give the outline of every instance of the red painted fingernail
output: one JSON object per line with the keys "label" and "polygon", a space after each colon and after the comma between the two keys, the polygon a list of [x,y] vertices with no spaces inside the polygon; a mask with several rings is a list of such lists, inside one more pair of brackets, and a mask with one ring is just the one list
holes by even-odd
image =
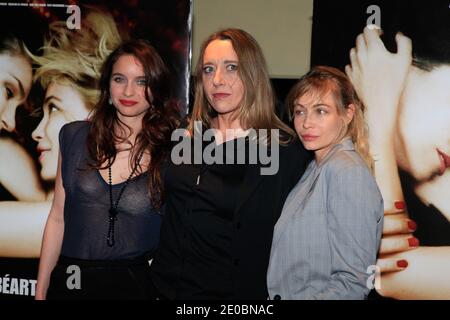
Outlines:
{"label": "red painted fingernail", "polygon": [[407,224],[408,224],[408,227],[410,231],[415,231],[417,229],[417,225],[414,221],[410,220],[409,220]]}
{"label": "red painted fingernail", "polygon": [[405,209],[405,202],[403,201],[396,201],[394,204],[396,209],[401,210]]}
{"label": "red painted fingernail", "polygon": [[419,246],[419,240],[417,238],[413,237],[412,237],[408,239],[409,246],[411,247],[415,247]]}
{"label": "red painted fingernail", "polygon": [[408,266],[408,262],[405,260],[401,260],[397,261],[397,267],[402,268],[406,268]]}

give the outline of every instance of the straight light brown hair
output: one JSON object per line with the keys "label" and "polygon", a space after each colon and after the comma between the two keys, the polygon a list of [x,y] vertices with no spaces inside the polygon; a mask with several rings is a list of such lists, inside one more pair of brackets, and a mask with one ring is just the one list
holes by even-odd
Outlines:
{"label": "straight light brown hair", "polygon": [[319,98],[324,96],[331,92],[336,103],[338,113],[342,116],[351,103],[356,107],[352,121],[348,125],[347,129],[344,135],[350,137],[354,143],[355,149],[365,162],[372,172],[374,167],[373,159],[370,154],[368,140],[368,132],[364,117],[364,106],[360,100],[352,84],[346,75],[341,71],[335,68],[327,66],[316,66],[299,80],[291,89],[286,99],[286,103],[288,107],[291,119],[295,105],[295,101],[307,93],[310,92]]}
{"label": "straight light brown hair", "polygon": [[229,28],[214,33],[203,42],[200,52],[195,71],[195,100],[191,119],[188,129],[193,136],[194,131],[194,122],[199,121],[208,127],[211,127],[211,120],[218,115],[208,102],[204,92],[204,88],[202,79],[204,54],[207,47],[213,40],[226,40],[231,42],[232,46],[238,57],[238,74],[244,85],[244,95],[235,119],[239,119],[241,126],[245,129],[280,129],[280,143],[285,144],[296,138],[295,132],[282,122],[275,114],[275,99],[267,69],[266,62],[261,49],[257,42],[250,34],[240,29]]}

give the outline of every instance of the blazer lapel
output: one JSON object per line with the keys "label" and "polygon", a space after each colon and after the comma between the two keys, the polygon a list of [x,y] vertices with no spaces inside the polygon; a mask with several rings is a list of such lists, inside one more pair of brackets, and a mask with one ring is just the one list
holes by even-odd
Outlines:
{"label": "blazer lapel", "polygon": [[286,201],[284,206],[280,217],[275,226],[275,229],[273,243],[277,244],[283,230],[287,225],[290,220],[291,216],[298,213],[308,195],[313,189],[321,170],[315,165],[312,161],[305,173],[296,186],[292,190],[290,195]]}
{"label": "blazer lapel", "polygon": [[305,173],[290,193],[295,193],[291,198],[291,194],[286,201],[279,219],[275,226],[275,229],[273,242],[276,246],[283,230],[287,225],[292,215],[297,214],[301,214],[301,209],[305,200],[308,198],[308,194],[313,190],[315,185],[324,165],[340,150],[354,150],[352,142],[350,138],[345,138],[340,143],[335,145],[321,162],[317,165],[314,159],[309,165]]}

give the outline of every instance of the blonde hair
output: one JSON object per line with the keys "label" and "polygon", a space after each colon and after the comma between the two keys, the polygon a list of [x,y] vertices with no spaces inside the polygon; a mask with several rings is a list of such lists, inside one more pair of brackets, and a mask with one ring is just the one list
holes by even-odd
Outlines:
{"label": "blonde hair", "polygon": [[343,115],[346,110],[352,103],[355,107],[353,118],[347,126],[344,136],[350,137],[354,143],[355,149],[373,173],[374,163],[369,151],[368,136],[368,132],[364,117],[364,106],[358,97],[354,88],[347,76],[342,72],[335,68],[327,66],[316,66],[299,80],[291,89],[286,100],[291,117],[292,117],[295,101],[308,92],[315,94],[320,97],[325,95],[331,92],[336,103],[338,114]]}
{"label": "blonde hair", "polygon": [[253,37],[245,31],[238,29],[225,29],[214,33],[203,42],[200,52],[195,71],[195,98],[192,115],[188,129],[193,134],[195,121],[200,121],[208,127],[211,127],[211,121],[217,114],[210,105],[205,95],[202,77],[203,71],[203,62],[205,50],[210,43],[215,40],[226,40],[230,41],[237,56],[239,61],[238,70],[238,74],[242,81],[244,86],[244,95],[240,106],[235,118],[240,120],[241,126],[245,129],[280,129],[282,134],[280,137],[280,143],[287,143],[296,137],[295,133],[276,116],[275,111],[275,100],[273,91],[268,74],[267,67],[261,48]]}
{"label": "blonde hair", "polygon": [[51,83],[55,83],[71,86],[81,94],[88,110],[92,110],[99,98],[98,81],[100,77],[101,67],[107,57],[121,42],[121,38],[113,18],[107,13],[91,9],[84,19],[82,19],[81,29],[71,30],[67,28],[65,21],[58,21],[50,24],[51,35],[44,41],[43,52],[42,56],[35,56],[29,53],[33,60],[38,66],[35,73],[34,81],[39,81],[45,90]]}

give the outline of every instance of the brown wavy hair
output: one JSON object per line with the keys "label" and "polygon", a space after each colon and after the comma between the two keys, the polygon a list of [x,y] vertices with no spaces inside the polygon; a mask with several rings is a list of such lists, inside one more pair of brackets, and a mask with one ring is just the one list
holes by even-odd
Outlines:
{"label": "brown wavy hair", "polygon": [[[100,97],[98,102],[93,111],[90,119],[91,127],[88,137],[88,149],[91,157],[97,161],[93,166],[98,169],[108,168],[114,161],[117,153],[116,142],[128,142],[132,153],[131,164],[137,167],[137,173],[142,173],[142,169],[139,163],[139,155],[146,151],[150,154],[150,162],[148,166],[148,190],[152,200],[153,208],[160,208],[164,200],[164,194],[161,170],[166,158],[170,152],[172,131],[179,126],[179,103],[173,98],[171,90],[171,83],[168,69],[155,49],[146,40],[128,40],[116,48],[109,56],[103,65],[99,83]],[[113,67],[119,58],[124,55],[131,55],[137,59],[143,67],[146,81],[145,97],[150,106],[142,121],[142,130],[137,134],[134,146],[128,139],[132,133],[132,129],[118,118],[116,109],[109,104],[110,90],[110,83]],[[119,124],[128,128],[130,133],[128,137],[118,136],[114,128]],[[147,92],[151,92],[152,100]]]}
{"label": "brown wavy hair", "polygon": [[194,121],[200,121],[208,127],[211,125],[211,121],[217,114],[210,105],[204,92],[202,77],[203,73],[203,64],[204,54],[208,45],[215,40],[226,40],[230,41],[239,61],[238,74],[242,80],[244,87],[244,95],[238,112],[236,118],[240,120],[241,126],[245,129],[280,129],[280,142],[284,144],[296,138],[295,133],[276,116],[275,109],[275,98],[268,73],[267,66],[264,56],[260,47],[256,40],[248,33],[240,29],[228,28],[216,32],[209,36],[202,44],[195,71],[195,97],[192,115],[189,127],[190,134],[193,135],[194,131]]}
{"label": "brown wavy hair", "polygon": [[364,106],[360,100],[352,84],[346,75],[341,71],[335,68],[327,66],[316,66],[301,78],[291,89],[286,99],[286,103],[288,107],[291,119],[294,109],[296,100],[307,92],[311,92],[318,97],[323,96],[331,92],[336,103],[338,114],[343,115],[346,109],[351,103],[356,107],[352,121],[348,124],[347,129],[344,135],[350,137],[355,145],[355,149],[365,162],[372,172],[374,167],[373,159],[369,153],[368,134],[368,130],[364,118]]}

